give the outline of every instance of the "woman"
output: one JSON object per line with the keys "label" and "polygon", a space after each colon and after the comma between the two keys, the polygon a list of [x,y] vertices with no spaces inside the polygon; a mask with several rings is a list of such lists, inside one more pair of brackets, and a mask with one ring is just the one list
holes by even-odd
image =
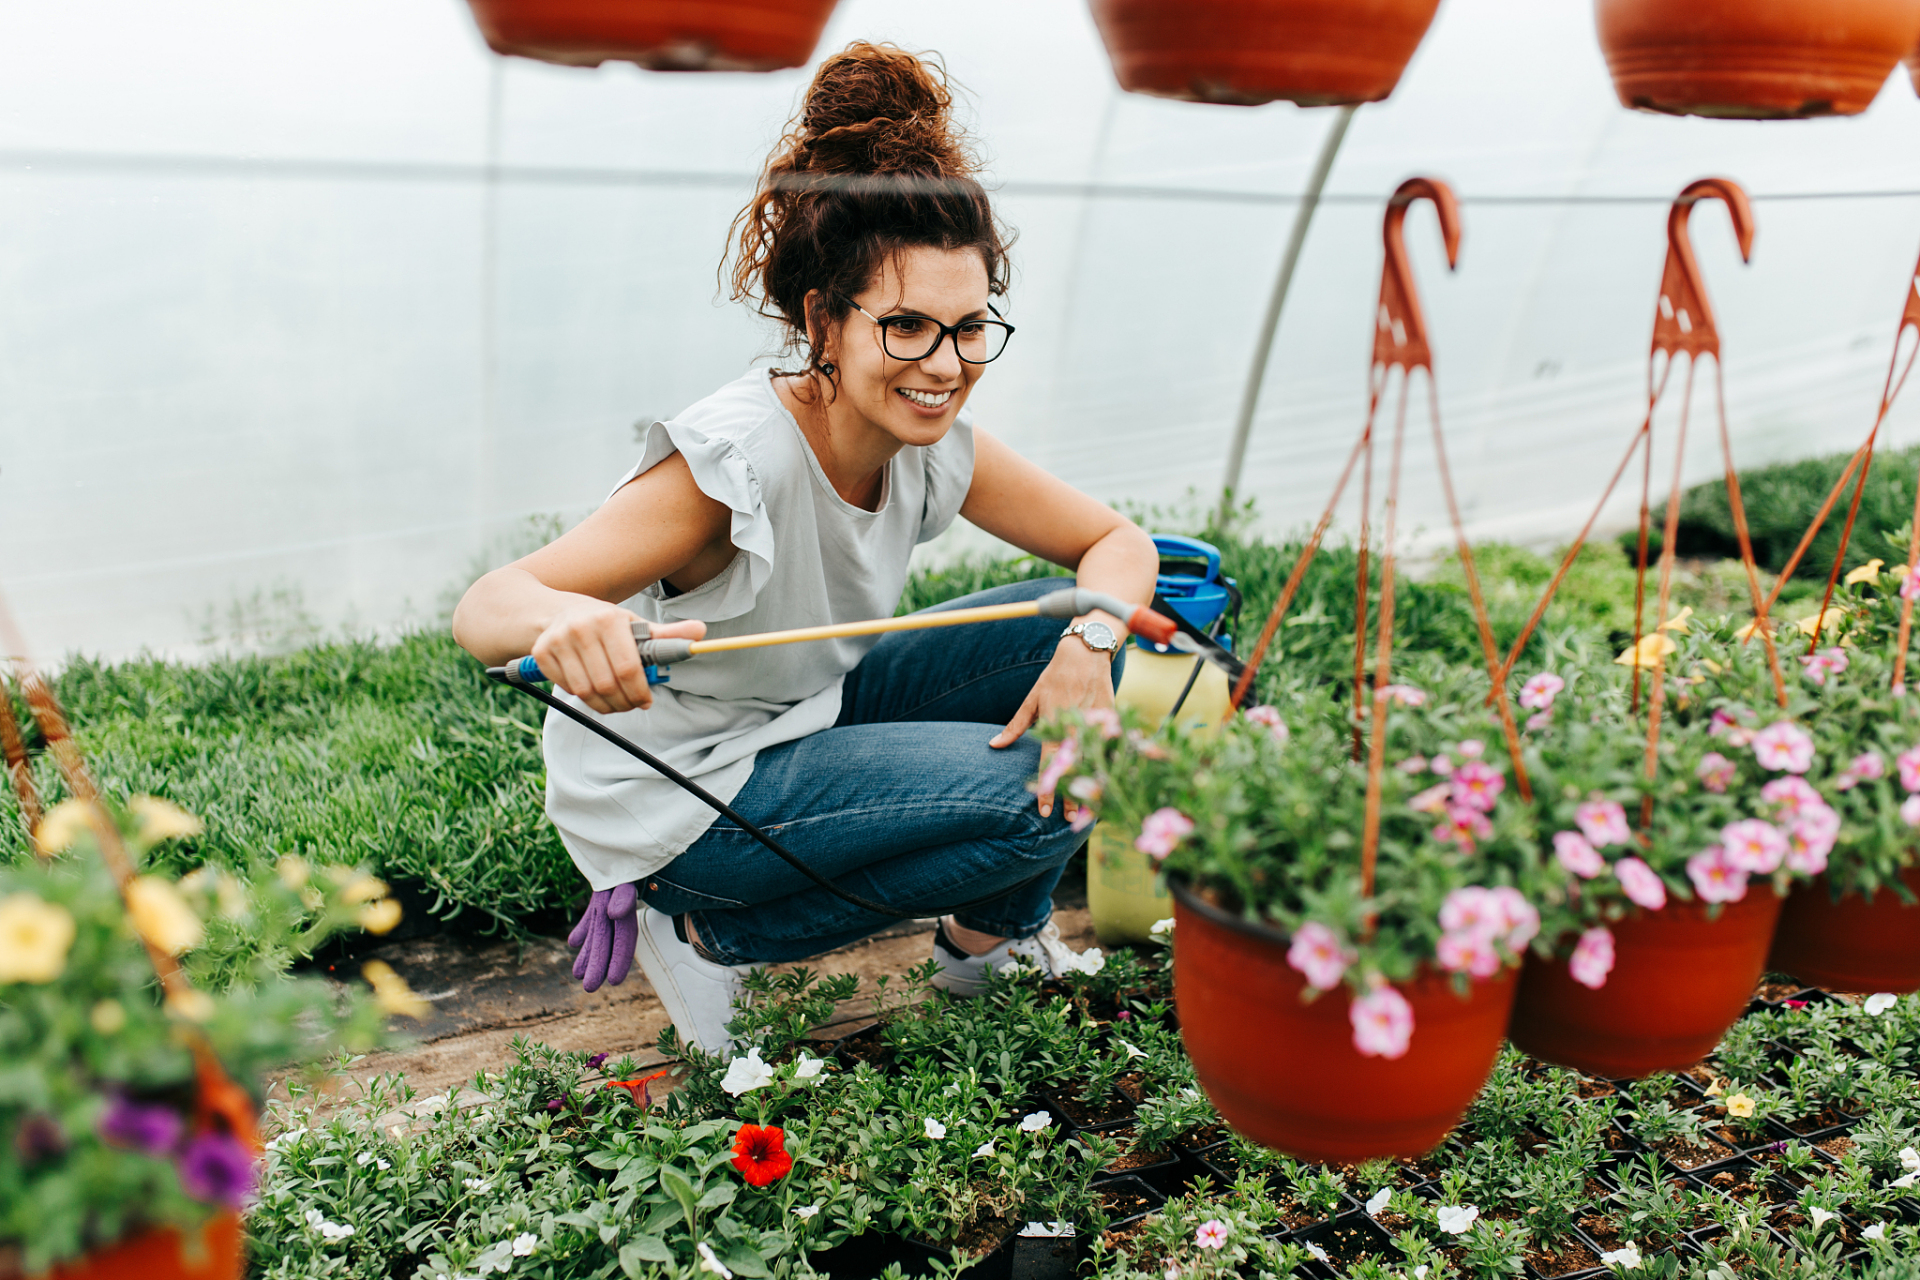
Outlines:
{"label": "woman", "polygon": [[[490,665],[530,652],[557,687],[763,826],[814,870],[859,896],[940,920],[935,936],[936,984],[961,995],[980,991],[989,968],[1017,960],[1057,973],[1073,959],[1050,924],[1052,886],[1083,836],[1051,794],[1030,794],[1042,749],[1025,731],[1058,711],[1111,708],[1123,623],[1101,613],[1061,624],[1039,619],[737,651],[676,665],[667,684],[649,688],[630,633],[637,615],[659,636],[731,635],[888,616],[896,610],[912,550],[961,517],[1026,551],[1075,570],[1080,585],[1145,604],[1158,566],[1152,541],[1125,518],[1025,461],[973,423],[967,397],[1011,334],[991,302],[1006,291],[1008,247],[957,127],[940,69],[893,47],[857,43],[823,63],[737,228],[733,295],[779,321],[807,363],[797,372],[754,370],[648,432],[640,460],[600,509],[554,543],[476,582],[452,622],[459,643]],[[587,990],[621,978],[636,955],[684,1041],[718,1054],[750,966],[805,958],[853,942],[891,922],[822,890],[706,805],[565,717],[548,718],[548,812],[595,893],[572,939]],[[1061,585],[1057,580],[988,590],[944,607],[1030,599]]]}

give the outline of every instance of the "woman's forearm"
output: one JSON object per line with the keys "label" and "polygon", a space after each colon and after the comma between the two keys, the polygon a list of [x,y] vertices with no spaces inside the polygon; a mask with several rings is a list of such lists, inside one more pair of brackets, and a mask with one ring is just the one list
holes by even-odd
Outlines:
{"label": "woman's forearm", "polygon": [[[1154,595],[1158,564],[1158,552],[1149,536],[1130,521],[1114,527],[1089,547],[1076,567],[1076,579],[1081,588],[1101,591],[1143,605],[1150,603]],[[1086,615],[1107,622],[1119,635],[1125,632],[1124,620],[1111,618],[1102,612]]]}
{"label": "woman's forearm", "polygon": [[474,657],[489,665],[498,665],[532,652],[534,643],[565,607],[586,603],[590,598],[548,587],[525,569],[511,565],[491,571],[472,584],[459,602],[452,619],[452,630],[456,641]]}

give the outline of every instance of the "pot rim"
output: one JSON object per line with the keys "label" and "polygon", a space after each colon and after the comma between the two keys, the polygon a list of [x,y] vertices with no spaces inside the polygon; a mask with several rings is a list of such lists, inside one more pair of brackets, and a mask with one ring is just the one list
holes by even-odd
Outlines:
{"label": "pot rim", "polygon": [[1199,913],[1213,923],[1267,943],[1284,946],[1290,943],[1292,935],[1269,925],[1257,923],[1229,913],[1199,898],[1188,886],[1186,878],[1169,874],[1167,878],[1168,887],[1176,902]]}

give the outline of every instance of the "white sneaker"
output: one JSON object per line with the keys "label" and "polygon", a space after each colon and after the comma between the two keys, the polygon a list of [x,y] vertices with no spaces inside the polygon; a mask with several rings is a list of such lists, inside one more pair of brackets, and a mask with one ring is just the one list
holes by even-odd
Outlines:
{"label": "white sneaker", "polygon": [[672,917],[640,905],[635,956],[663,1004],[682,1041],[712,1055],[724,1056],[732,1047],[726,1028],[737,1005],[743,1009],[751,1002],[741,980],[750,968],[721,965],[701,957],[690,943],[681,941],[675,931]]}
{"label": "white sneaker", "polygon": [[932,986],[957,996],[974,997],[986,991],[988,975],[992,970],[1014,964],[1025,964],[1039,969],[1044,976],[1056,979],[1074,971],[1097,972],[1097,967],[1089,968],[1087,960],[1099,961],[1099,952],[1089,951],[1084,959],[1061,940],[1058,928],[1051,918],[1037,934],[1023,939],[1009,939],[980,956],[968,956],[948,938],[943,917],[934,934],[933,957],[940,967],[932,979]]}

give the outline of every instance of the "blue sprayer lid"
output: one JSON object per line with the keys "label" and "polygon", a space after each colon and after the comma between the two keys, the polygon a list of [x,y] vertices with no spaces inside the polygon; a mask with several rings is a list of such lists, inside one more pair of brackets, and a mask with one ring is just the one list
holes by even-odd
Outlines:
{"label": "blue sprayer lid", "polygon": [[[1226,611],[1230,600],[1229,579],[1223,578],[1220,571],[1220,552],[1215,546],[1198,539],[1175,535],[1155,534],[1153,539],[1161,561],[1156,583],[1157,592],[1178,613],[1197,628],[1205,631]],[[1167,647],[1153,644],[1135,637],[1135,642],[1148,651],[1162,653],[1173,652]]]}

